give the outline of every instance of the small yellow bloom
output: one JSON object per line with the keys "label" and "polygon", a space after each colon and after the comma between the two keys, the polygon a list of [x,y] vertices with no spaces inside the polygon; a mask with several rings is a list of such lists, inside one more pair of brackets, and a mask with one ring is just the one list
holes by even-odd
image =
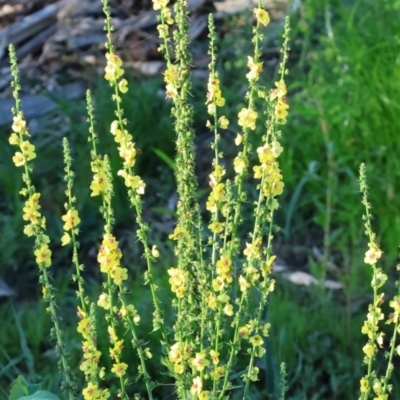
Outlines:
{"label": "small yellow bloom", "polygon": [[253,346],[258,347],[256,346],[261,346],[264,342],[264,341],[260,335],[257,335],[253,336],[250,340],[250,342]]}
{"label": "small yellow bloom", "polygon": [[97,303],[98,306],[103,308],[107,310],[110,308],[110,302],[109,295],[105,293],[102,293],[99,297],[99,299]]}
{"label": "small yellow bloom", "polygon": [[26,133],[26,121],[24,120],[22,112],[20,111],[17,116],[14,116],[13,119],[12,130],[17,133],[22,133],[20,132]]}
{"label": "small yellow bloom", "polygon": [[236,173],[240,174],[244,171],[246,167],[246,163],[245,160],[244,160],[238,156],[234,159],[234,169]]}
{"label": "small yellow bloom", "polygon": [[144,349],[145,356],[149,359],[151,359],[153,357],[151,351],[150,352],[150,348],[147,347],[147,348]]}
{"label": "small yellow bloom", "polygon": [[23,141],[20,146],[21,150],[25,157],[27,161],[29,161],[35,158],[36,158],[35,147],[35,146],[28,141]]}
{"label": "small yellow bloom", "polygon": [[246,74],[247,79],[250,81],[254,81],[258,80],[259,77],[262,70],[262,62],[257,62],[256,64],[251,56],[248,56],[248,63],[247,65],[249,69],[249,73]]}
{"label": "small yellow bloom", "polygon": [[255,128],[255,124],[257,117],[257,112],[251,109],[243,108],[242,109],[238,115],[239,121],[238,119],[238,124],[244,128],[246,129],[246,128],[254,130]]}
{"label": "small yellow bloom", "polygon": [[64,246],[70,243],[71,242],[71,238],[69,234],[66,231],[63,236],[61,238],[61,242],[62,246]]}
{"label": "small yellow bloom", "polygon": [[235,139],[235,145],[238,146],[242,143],[243,139],[242,135],[241,135],[238,133]]}
{"label": "small yellow bloom", "polygon": [[364,262],[367,264],[374,265],[382,255],[382,251],[380,250],[376,244],[371,242],[370,244],[369,242],[369,249],[366,253],[365,255]]}
{"label": "small yellow bloom", "polygon": [[114,364],[111,370],[117,377],[121,377],[125,375],[126,371],[126,370],[128,366],[126,363],[120,362],[122,363],[118,363]]}
{"label": "small yellow bloom", "polygon": [[213,364],[216,365],[219,363],[219,352],[218,352],[214,350],[210,350],[210,356]]}
{"label": "small yellow bloom", "polygon": [[232,316],[234,313],[233,307],[232,304],[226,304],[223,310],[226,315],[228,316]]}
{"label": "small yellow bloom", "polygon": [[80,222],[80,219],[77,210],[73,209],[69,209],[66,214],[62,216],[62,220],[65,222],[63,228],[66,231],[72,230],[78,226]]}
{"label": "small yellow bloom", "polygon": [[190,393],[193,395],[198,395],[201,393],[202,389],[202,382],[200,377],[195,377],[192,382],[192,386],[190,390]]}
{"label": "small yellow bloom", "polygon": [[221,233],[223,229],[224,225],[222,224],[224,223],[218,222],[217,221],[212,223],[207,227],[214,233]]}
{"label": "small yellow bloom", "polygon": [[[97,384],[93,384],[92,382],[89,382],[86,388],[82,390],[83,399],[86,400],[96,400],[101,398],[100,396],[101,394]],[[106,397],[101,397],[104,398]]]}
{"label": "small yellow bloom", "polygon": [[9,143],[12,145],[18,145],[19,141],[20,140],[18,135],[16,133],[12,133],[9,138]]}
{"label": "small yellow bloom", "polygon": [[368,357],[372,357],[374,355],[375,351],[375,350],[374,346],[369,343],[363,347],[363,351],[366,355]]}
{"label": "small yellow bloom", "polygon": [[229,121],[225,116],[221,116],[218,121],[219,122],[219,126],[223,129],[227,129],[229,124]]}
{"label": "small yellow bloom", "polygon": [[257,19],[262,25],[267,26],[270,22],[270,17],[267,11],[263,9],[259,8],[256,8],[254,11],[255,14]]}
{"label": "small yellow bloom", "polygon": [[16,152],[12,159],[16,167],[19,167],[25,165],[26,161],[24,155],[20,152]]}
{"label": "small yellow bloom", "polygon": [[42,243],[40,247],[35,250],[34,253],[36,257],[36,262],[42,267],[49,267],[51,264],[51,256],[52,252],[51,251],[46,243]]}
{"label": "small yellow bloom", "polygon": [[160,255],[159,250],[158,250],[156,245],[153,245],[151,251],[152,256],[155,258],[159,258]]}
{"label": "small yellow bloom", "polygon": [[199,353],[196,353],[196,355],[194,359],[193,358],[191,363],[193,368],[194,368],[199,372],[203,371],[205,367],[207,367],[210,363],[210,361],[206,359],[205,353],[203,352]]}
{"label": "small yellow bloom", "polygon": [[122,94],[123,93],[127,93],[128,89],[127,83],[128,85],[128,83],[126,79],[123,79],[119,82],[118,87]]}

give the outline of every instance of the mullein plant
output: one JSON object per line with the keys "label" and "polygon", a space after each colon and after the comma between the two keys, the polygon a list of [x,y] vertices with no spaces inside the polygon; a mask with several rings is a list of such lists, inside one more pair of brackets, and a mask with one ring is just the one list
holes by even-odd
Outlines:
{"label": "mullein plant", "polygon": [[[368,309],[368,313],[362,328],[362,333],[368,337],[367,344],[363,347],[364,361],[367,370],[365,376],[361,378],[360,385],[360,393],[359,400],[367,400],[372,398],[375,400],[387,400],[393,388],[389,382],[394,368],[393,359],[395,354],[400,355],[400,345],[396,345],[397,334],[400,333],[400,287],[398,287],[398,294],[388,303],[393,312],[386,318],[382,310],[382,306],[385,296],[380,290],[384,285],[388,277],[377,264],[382,255],[382,253],[376,241],[376,236],[372,229],[371,222],[372,218],[371,211],[371,206],[368,200],[368,190],[366,174],[366,168],[363,163],[360,167],[360,190],[362,194],[362,203],[365,208],[365,213],[363,217],[365,229],[365,233],[368,238],[368,249],[365,255],[364,262],[372,267],[372,275],[371,286],[373,293],[373,300]],[[379,376],[377,371],[373,365],[379,350],[384,344],[384,334],[379,326],[379,321],[385,321],[386,324],[393,324],[393,333],[390,339],[388,350],[385,351],[385,357],[387,360],[387,366],[384,375]],[[398,265],[396,270],[400,270],[400,265]]]}
{"label": "mullein plant", "polygon": [[[188,10],[186,1],[178,0],[172,9],[166,0],[155,0],[152,7],[159,12],[158,32],[162,42],[160,49],[167,61],[164,76],[167,98],[172,101],[172,113],[176,134],[176,177],[178,198],[176,227],[168,238],[174,243],[175,264],[167,270],[175,315],[173,327],[164,326],[163,306],[158,297],[158,286],[154,279],[153,268],[159,256],[158,248],[150,243],[148,233],[151,229],[143,218],[142,199],[146,185],[134,170],[138,153],[122,107],[122,97],[129,90],[121,59],[116,53],[112,41],[111,12],[106,0],[102,0],[107,38],[105,78],[112,87],[115,117],[110,126],[121,160],[121,167],[117,175],[123,179],[136,220],[138,239],[141,243],[147,266],[143,280],[149,287],[154,305],[153,330],[161,332],[162,359],[158,362],[164,365],[175,385],[176,396],[181,399],[227,399],[233,388],[232,375],[242,378],[242,398],[248,400],[250,384],[260,378],[257,358],[263,357],[270,326],[264,318],[269,294],[274,290],[274,280],[270,277],[275,259],[271,246],[275,228],[273,218],[284,184],[279,166],[281,126],[285,124],[288,113],[285,79],[289,45],[289,20],[285,21],[284,38],[278,79],[273,89],[268,90],[260,82],[263,66],[260,47],[264,37],[263,31],[270,21],[269,15],[260,2],[254,11],[253,52],[248,57],[247,90],[244,107],[239,111],[237,124],[241,127],[234,140],[238,151],[233,163],[234,179],[226,179],[226,166],[220,146],[220,131],[228,128],[230,123],[224,113],[225,102],[216,65],[217,55],[216,36],[213,18],[209,16],[210,59],[206,101],[208,116],[206,125],[214,135],[214,158],[209,180],[211,190],[205,205],[211,218],[204,229],[198,199],[194,149],[193,108],[190,103],[191,87]],[[94,113],[91,94],[87,92],[87,107],[90,137],[92,181],[90,185],[91,196],[100,196],[104,227],[97,258],[103,278],[102,291],[97,299],[92,300],[85,294],[83,272],[84,266],[79,263],[79,201],[74,196],[72,162],[68,142],[64,139],[66,198],[61,244],[72,246],[72,259],[75,269],[72,279],[77,289],[77,329],[82,338],[83,360],[80,365],[85,383],[78,389],[70,367],[50,276],[51,254],[48,237],[45,233],[45,218],[40,214],[39,197],[31,182],[32,161],[36,156],[20,107],[17,63],[14,48],[10,47],[15,101],[13,131],[9,143],[19,147],[13,158],[15,165],[23,168],[24,187],[20,193],[25,197],[24,218],[27,222],[25,234],[35,237],[34,253],[39,267],[44,299],[49,305],[63,376],[63,389],[70,400],[81,394],[85,400],[115,398],[128,399],[131,381],[143,379],[146,389],[146,398],[153,399],[154,379],[148,374],[148,364],[152,354],[139,327],[140,319],[136,307],[128,302],[129,277],[127,268],[121,265],[122,253],[113,231],[113,179],[108,156],[97,153]],[[250,178],[256,180],[258,196],[253,205],[254,225],[247,238],[238,237],[239,228],[243,220],[244,206],[248,201],[244,184]],[[97,347],[96,316],[101,311],[107,323],[111,369],[107,372],[102,365],[102,355]],[[258,158],[255,165],[250,164],[251,136],[261,121],[265,121],[263,143],[256,151]],[[115,377],[117,385],[115,394],[101,382],[106,375]],[[131,345],[137,353],[137,360],[124,359],[123,346]],[[260,99],[263,105],[262,113],[255,107]],[[284,399],[285,383],[283,378],[281,395]],[[244,359],[248,365],[238,373]]]}

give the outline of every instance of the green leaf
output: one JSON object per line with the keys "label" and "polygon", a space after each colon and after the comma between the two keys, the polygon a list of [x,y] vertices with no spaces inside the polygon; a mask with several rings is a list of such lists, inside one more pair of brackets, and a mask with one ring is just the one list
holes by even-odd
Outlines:
{"label": "green leaf", "polygon": [[176,165],[175,161],[164,152],[161,150],[157,148],[152,148],[153,152],[162,160],[174,171],[176,171]]}
{"label": "green leaf", "polygon": [[41,390],[41,385],[39,384],[29,385],[26,381],[24,377],[20,375],[21,376],[18,376],[16,380],[12,383],[10,393],[9,400],[18,400],[24,398],[26,398],[26,395],[32,395],[36,393]]}
{"label": "green leaf", "polygon": [[24,377],[20,375],[14,381],[11,385],[9,400],[17,400],[21,397],[27,394],[29,394],[28,387]]}
{"label": "green leaf", "polygon": [[19,400],[59,400],[59,398],[55,395],[50,392],[44,390],[41,390],[37,391],[33,394],[29,396],[24,396],[19,398]]}

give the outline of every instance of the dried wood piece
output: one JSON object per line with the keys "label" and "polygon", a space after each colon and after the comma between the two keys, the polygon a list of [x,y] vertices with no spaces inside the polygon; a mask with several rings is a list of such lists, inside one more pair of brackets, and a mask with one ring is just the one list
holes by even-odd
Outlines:
{"label": "dried wood piece", "polygon": [[190,26],[189,31],[190,40],[193,41],[202,34],[207,27],[208,25],[208,18],[206,15],[202,15],[192,19]]}
{"label": "dried wood piece", "polygon": [[27,42],[16,51],[17,58],[20,60],[24,58],[28,55],[34,53],[43,47],[44,43],[56,32],[56,24],[50,26]]}
{"label": "dried wood piece", "polygon": [[34,35],[56,22],[56,15],[62,2],[56,4],[52,4],[37,12],[27,16],[20,22],[16,22],[4,29],[0,30],[0,57],[1,59],[8,45],[12,43],[16,45]]}
{"label": "dried wood piece", "polygon": [[[57,104],[46,95],[21,95],[23,115],[27,120],[43,115],[57,108]],[[82,82],[73,82],[75,83],[68,84],[63,87],[52,95],[65,99],[75,99],[83,96],[85,89],[85,84]],[[5,125],[9,125],[12,121],[11,109],[14,104],[14,99],[8,98],[0,100],[0,126]]]}

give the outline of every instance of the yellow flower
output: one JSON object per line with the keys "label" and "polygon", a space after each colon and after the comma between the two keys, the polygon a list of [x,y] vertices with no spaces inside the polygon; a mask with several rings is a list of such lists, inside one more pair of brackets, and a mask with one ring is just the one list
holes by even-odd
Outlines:
{"label": "yellow flower", "polygon": [[182,364],[178,363],[176,364],[174,364],[174,371],[175,373],[181,375],[179,374],[183,374],[184,370],[184,366]]}
{"label": "yellow flower", "polygon": [[265,10],[260,8],[256,8],[254,11],[255,14],[257,19],[262,25],[266,26],[269,24],[270,20],[270,18],[268,12]]}
{"label": "yellow flower", "polygon": [[116,54],[110,53],[106,53],[107,63],[105,70],[105,79],[111,82],[115,81],[122,76],[124,72],[122,68],[121,69],[122,64],[122,60]]}
{"label": "yellow flower", "polygon": [[364,262],[367,264],[374,265],[382,255],[382,251],[380,250],[376,244],[371,242],[370,244],[369,242],[369,249],[366,253],[365,255]]}
{"label": "yellow flower", "polygon": [[105,193],[109,186],[107,176],[102,172],[103,173],[98,173],[94,174],[92,182],[90,186],[91,191],[92,189],[91,197],[97,196],[98,195],[102,193]]}
{"label": "yellow flower", "polygon": [[118,267],[114,267],[111,271],[110,273],[112,277],[115,284],[116,285],[121,285],[123,281],[127,280],[127,269],[125,268]]}
{"label": "yellow flower", "polygon": [[148,347],[144,349],[144,353],[148,359],[151,359],[153,356],[151,352],[149,347]]}
{"label": "yellow flower", "polygon": [[219,363],[219,352],[218,352],[214,350],[210,350],[210,356],[213,364],[216,365]]}
{"label": "yellow flower", "polygon": [[82,390],[83,399],[86,400],[97,400],[101,398],[100,396],[101,394],[97,384],[93,384],[92,382],[89,382],[86,388]]}
{"label": "yellow flower", "polygon": [[228,316],[232,316],[234,312],[233,307],[231,304],[226,304],[223,310],[226,315]]}
{"label": "yellow flower", "polygon": [[247,65],[250,71],[246,75],[246,76],[249,81],[258,80],[260,74],[262,70],[262,62],[255,63],[252,57],[250,56],[248,56],[248,63]]}
{"label": "yellow flower", "polygon": [[210,363],[210,361],[206,359],[205,353],[203,352],[199,353],[196,353],[196,355],[194,359],[192,359],[191,363],[193,368],[194,368],[199,372],[203,371],[205,367],[207,367]]}
{"label": "yellow flower", "polygon": [[248,283],[243,275],[240,275],[239,279],[239,283],[240,289],[242,292],[246,293],[248,288],[250,287],[250,284]]}
{"label": "yellow flower", "polygon": [[178,342],[171,346],[171,348],[169,353],[169,357],[170,361],[176,364],[181,362],[182,358],[182,355],[180,349],[180,343]]}
{"label": "yellow flower", "polygon": [[207,301],[208,305],[211,309],[215,309],[217,306],[217,300],[216,296],[215,296],[211,293],[209,293],[207,297]]}
{"label": "yellow flower", "polygon": [[253,336],[250,340],[250,342],[253,346],[258,347],[256,346],[261,346],[264,342],[264,341],[260,335],[257,335]]}
{"label": "yellow flower", "polygon": [[221,291],[224,287],[225,285],[223,280],[222,277],[216,277],[212,282],[212,284],[214,291]]}
{"label": "yellow flower", "polygon": [[20,146],[21,150],[25,157],[27,161],[29,161],[35,158],[36,158],[35,150],[35,146],[28,141],[23,141]]}
{"label": "yellow flower", "polygon": [[26,161],[24,155],[20,152],[16,152],[12,159],[16,167],[24,166]]}
{"label": "yellow flower", "polygon": [[126,79],[123,79],[119,82],[118,87],[122,94],[123,93],[127,93],[128,90],[127,81]]}
{"label": "yellow flower", "polygon": [[201,393],[202,389],[202,382],[200,377],[195,377],[192,382],[192,386],[190,390],[190,393],[193,395],[198,395]]}
{"label": "yellow flower", "polygon": [[238,115],[239,121],[238,119],[238,124],[244,128],[248,128],[254,130],[255,128],[255,123],[258,115],[256,111],[252,110],[253,109],[242,108]]}
{"label": "yellow flower", "polygon": [[223,129],[227,129],[229,124],[229,121],[225,116],[221,116],[218,121],[219,122],[219,126]]}
{"label": "yellow flower", "polygon": [[16,133],[12,133],[9,138],[9,143],[12,145],[18,145],[19,141],[20,140],[18,135]]}
{"label": "yellow flower", "polygon": [[372,357],[374,355],[375,351],[375,347],[369,343],[367,343],[363,348],[363,352],[365,353],[367,357]]}
{"label": "yellow flower", "polygon": [[239,328],[239,334],[243,339],[247,339],[250,333],[250,328],[246,325],[247,326],[243,326]]}
{"label": "yellow flower", "polygon": [[84,317],[79,321],[77,329],[78,333],[80,333],[84,338],[88,338],[90,334],[90,328],[91,326],[89,317]]}
{"label": "yellow flower", "polygon": [[208,227],[213,233],[221,233],[223,229],[224,226],[223,223],[215,221],[216,222],[211,223]]}
{"label": "yellow flower", "polygon": [[[110,396],[110,391],[109,393],[108,389],[103,389],[100,395],[99,400],[105,400],[109,398]],[[101,379],[101,376],[100,377]]]}
{"label": "yellow flower", "polygon": [[51,251],[46,243],[42,243],[40,247],[35,250],[34,253],[36,257],[36,262],[42,267],[49,267],[51,264]]}
{"label": "yellow flower", "polygon": [[284,98],[279,98],[277,103],[275,107],[275,115],[278,120],[281,124],[285,124],[286,122],[286,118],[288,114],[288,110],[289,106]]}
{"label": "yellow flower", "polygon": [[259,159],[261,163],[267,163],[272,161],[276,158],[275,157],[272,150],[270,145],[267,143],[268,144],[264,144],[264,146],[257,148],[257,152]]}
{"label": "yellow flower", "polygon": [[14,116],[13,119],[12,130],[17,133],[21,133],[21,132],[26,130],[26,122],[23,117],[23,113],[20,111],[17,116]]}
{"label": "yellow flower", "polygon": [[152,256],[155,258],[159,258],[160,254],[158,249],[156,245],[153,245],[151,251]]}
{"label": "yellow flower", "polygon": [[234,159],[234,169],[236,173],[240,174],[244,171],[246,167],[246,163],[243,159],[238,156]]}
{"label": "yellow flower", "polygon": [[118,363],[114,364],[111,370],[117,377],[121,377],[125,375],[126,370],[128,366],[126,363],[120,362],[122,363]]}
{"label": "yellow flower", "polygon": [[77,210],[73,209],[69,209],[66,214],[62,217],[62,219],[65,223],[63,227],[64,230],[67,231],[71,230],[75,228],[79,225],[80,221]]}
{"label": "yellow flower", "polygon": [[242,135],[241,135],[238,133],[235,139],[235,145],[238,146],[242,143],[243,139]]}
{"label": "yellow flower", "polygon": [[105,293],[102,293],[99,297],[99,299],[97,303],[98,306],[103,308],[107,310],[110,308],[110,302],[109,295]]}
{"label": "yellow flower", "polygon": [[66,231],[63,236],[61,238],[61,242],[62,246],[64,246],[70,243],[71,242],[71,238],[69,234]]}
{"label": "yellow flower", "polygon": [[153,0],[153,9],[157,11],[158,10],[160,10],[166,7],[168,3],[168,0]]}

